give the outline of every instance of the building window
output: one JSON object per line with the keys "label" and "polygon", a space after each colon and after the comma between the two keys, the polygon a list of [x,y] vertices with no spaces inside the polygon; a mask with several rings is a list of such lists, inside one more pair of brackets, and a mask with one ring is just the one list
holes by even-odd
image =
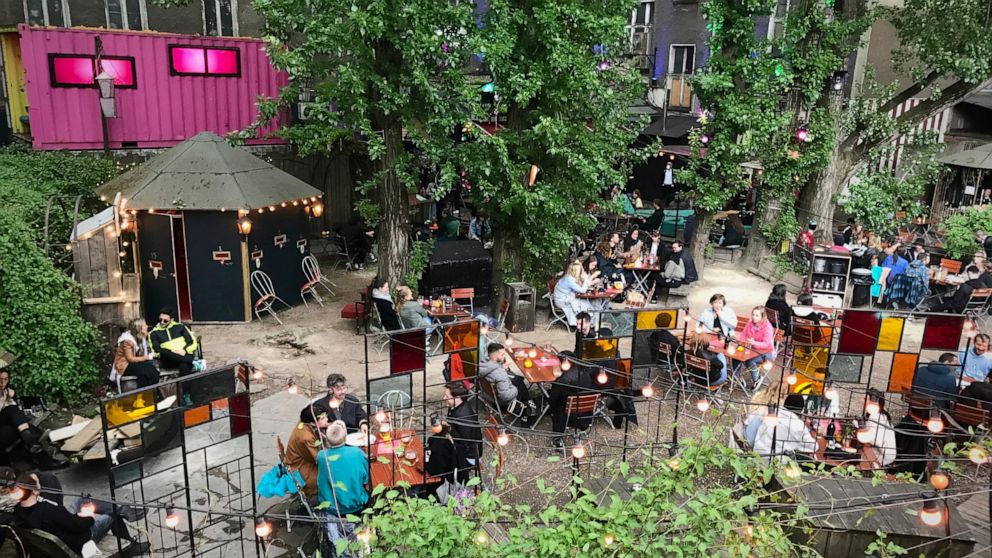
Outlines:
{"label": "building window", "polygon": [[237,0],[203,0],[204,30],[205,35],[212,36],[236,36],[238,33],[237,10]]}
{"label": "building window", "polygon": [[671,45],[668,68],[668,104],[670,109],[685,110],[691,110],[693,103],[693,96],[690,77],[695,67],[695,45]]}
{"label": "building window", "polygon": [[145,0],[106,0],[106,7],[107,27],[114,29],[142,30],[147,28],[147,20]]}
{"label": "building window", "polygon": [[649,57],[653,52],[654,47],[652,37],[654,0],[642,0],[636,8],[632,9],[628,27],[629,33],[631,52],[638,60],[639,66],[643,68],[649,67]]}
{"label": "building window", "polygon": [[[91,55],[69,54],[49,54],[49,66],[52,87],[96,87],[95,78],[95,56]],[[115,86],[119,88],[136,88],[136,78],[135,61],[133,57],[105,56],[101,58],[101,69],[114,77]]]}
{"label": "building window", "polygon": [[173,75],[196,76],[240,76],[240,51],[236,48],[210,48],[191,46],[169,45],[170,70]]}
{"label": "building window", "polygon": [[46,26],[67,27],[71,25],[69,15],[69,11],[67,0],[24,0],[25,20],[29,25],[40,26]]}
{"label": "building window", "polygon": [[672,45],[669,63],[669,73],[674,74],[692,74],[694,71],[695,55],[695,45]]}

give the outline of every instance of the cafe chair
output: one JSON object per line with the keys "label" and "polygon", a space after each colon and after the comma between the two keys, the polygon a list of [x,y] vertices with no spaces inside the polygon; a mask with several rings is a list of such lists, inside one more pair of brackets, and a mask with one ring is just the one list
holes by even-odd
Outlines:
{"label": "cafe chair", "polygon": [[336,295],[331,287],[337,287],[336,283],[333,282],[323,275],[315,256],[309,254],[302,259],[302,265],[305,276],[307,280],[314,288],[320,286],[327,290],[330,296]]}
{"label": "cafe chair", "polygon": [[500,403],[493,385],[488,381],[480,377],[478,383],[481,397],[491,414],[501,417],[505,425],[512,426],[522,419],[526,410],[525,406],[515,399],[505,405]]}
{"label": "cafe chair", "polygon": [[253,290],[259,295],[259,299],[254,303],[253,309],[256,316],[261,321],[261,311],[269,313],[280,325],[283,325],[273,308],[275,302],[279,302],[287,308],[291,308],[291,306],[275,294],[273,284],[270,277],[264,272],[260,270],[254,270],[250,276],[250,280]]}
{"label": "cafe chair", "polygon": [[990,301],[992,301],[992,289],[986,288],[984,289],[974,289],[964,309],[963,314],[972,318],[973,320],[982,322],[980,329],[986,329],[984,321],[988,318],[988,312]]}
{"label": "cafe chair", "polygon": [[370,302],[368,305],[371,309],[373,319],[368,325],[368,331],[371,335],[377,354],[381,354],[383,350],[390,342],[391,338],[388,332],[383,326],[377,307],[374,303]]}
{"label": "cafe chair", "polygon": [[[685,354],[685,360],[687,380],[684,385],[684,394],[681,413],[690,408],[690,412],[686,415],[699,423],[703,420],[691,412],[690,406],[694,403],[693,397],[697,399],[701,396],[709,397],[713,405],[717,406],[714,398],[720,391],[726,382],[714,385],[709,384],[709,375],[710,363],[707,359],[690,354]],[[692,381],[692,378],[704,380],[705,384]],[[732,375],[732,371],[728,371],[728,382]],[[733,366],[728,362],[727,367]]]}
{"label": "cafe chair", "polygon": [[570,334],[573,330],[569,324],[567,317],[564,311],[556,305],[553,297],[554,289],[558,278],[553,278],[548,280],[548,292],[542,297],[548,300],[550,309],[549,320],[546,330],[550,330],[555,323],[562,323]]}
{"label": "cafe chair", "polygon": [[913,420],[922,425],[925,421],[929,419],[931,411],[936,407],[933,398],[925,394],[917,392],[909,392],[903,394],[903,400],[907,407],[907,413]]}
{"label": "cafe chair", "polygon": [[592,394],[572,395],[568,396],[565,401],[566,426],[564,435],[572,437],[572,444],[568,446],[575,445],[578,440],[587,440],[592,428],[595,418],[599,417],[613,426],[605,412],[605,405],[602,400],[599,393],[590,393]]}
{"label": "cafe chair", "polygon": [[335,232],[330,232],[329,240],[333,247],[329,247],[329,251],[334,259],[334,265],[331,270],[336,270],[342,267],[347,268],[351,262],[351,258],[346,239],[343,235]]}
{"label": "cafe chair", "polygon": [[453,301],[468,309],[470,314],[474,315],[474,306],[473,302],[475,297],[474,288],[455,288],[450,290],[450,296]]}
{"label": "cafe chair", "polygon": [[504,328],[509,308],[509,299],[506,297],[502,297],[499,306],[499,311],[496,317],[496,325],[487,332],[487,337],[490,342],[497,342]]}
{"label": "cafe chair", "polygon": [[672,353],[672,347],[666,343],[659,343],[656,363],[659,370],[663,377],[669,382],[669,386],[663,398],[667,399],[672,392],[676,390],[684,390],[684,383],[685,381]]}
{"label": "cafe chair", "polygon": [[980,406],[958,401],[953,403],[949,413],[943,413],[948,420],[948,422],[952,428],[966,435],[970,435],[969,428],[976,430],[980,428],[989,428],[992,423],[990,420],[990,412],[984,409]]}

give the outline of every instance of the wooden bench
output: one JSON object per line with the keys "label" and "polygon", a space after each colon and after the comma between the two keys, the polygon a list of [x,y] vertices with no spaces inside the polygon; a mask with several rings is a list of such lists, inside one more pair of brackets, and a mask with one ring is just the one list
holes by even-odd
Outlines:
{"label": "wooden bench", "polygon": [[713,246],[713,261],[718,262],[735,263],[743,258],[744,251],[744,247],[727,247]]}

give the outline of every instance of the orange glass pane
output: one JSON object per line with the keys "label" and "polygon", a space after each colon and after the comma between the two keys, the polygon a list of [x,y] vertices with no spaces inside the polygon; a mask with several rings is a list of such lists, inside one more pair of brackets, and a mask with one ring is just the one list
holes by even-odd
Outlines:
{"label": "orange glass pane", "polygon": [[211,405],[205,405],[184,411],[184,423],[186,428],[192,427],[206,422],[211,419]]}
{"label": "orange glass pane", "polygon": [[155,411],[155,406],[154,389],[136,393],[136,394],[106,402],[105,405],[105,411],[107,418],[108,427],[113,427],[125,424],[148,417]]}
{"label": "orange glass pane", "polygon": [[822,347],[797,346],[794,349],[793,367],[799,375],[800,379],[804,377],[814,377],[818,374],[821,377],[825,374],[829,357],[829,349]]}
{"label": "orange glass pane", "polygon": [[826,326],[819,326],[807,324],[795,324],[793,327],[793,343],[796,345],[809,345],[825,347],[829,347],[831,343],[832,339],[833,328]]}
{"label": "orange glass pane", "polygon": [[887,392],[902,393],[911,391],[913,379],[914,379],[918,362],[918,354],[912,353],[894,353]]}
{"label": "orange glass pane", "polygon": [[642,311],[637,314],[636,328],[639,330],[653,330],[679,327],[677,320],[677,310],[671,309],[670,310]]}
{"label": "orange glass pane", "polygon": [[228,410],[229,404],[228,399],[228,398],[215,400],[211,402],[211,408],[214,413]]}
{"label": "orange glass pane", "polygon": [[880,351],[898,351],[905,322],[905,318],[901,317],[884,317],[881,324],[876,348]]}
{"label": "orange glass pane", "polygon": [[616,389],[625,389],[630,386],[631,374],[631,359],[621,359],[617,361],[617,372]]}
{"label": "orange glass pane", "polygon": [[477,319],[471,321],[457,324],[444,327],[444,352],[447,353],[467,349],[474,349],[478,348],[480,329],[480,323]]}

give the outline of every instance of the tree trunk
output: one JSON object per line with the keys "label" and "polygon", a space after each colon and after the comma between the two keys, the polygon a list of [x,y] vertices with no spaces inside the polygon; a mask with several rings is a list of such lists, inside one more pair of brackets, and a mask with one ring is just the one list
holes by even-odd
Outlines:
{"label": "tree trunk", "polygon": [[[513,228],[499,226],[494,228],[492,283],[493,288],[496,292],[496,296],[492,299],[494,304],[497,304],[506,282],[518,279],[522,276],[523,259],[522,261],[523,241]],[[544,294],[539,284],[536,292]]]}
{"label": "tree trunk", "polygon": [[382,177],[377,188],[377,195],[381,218],[377,231],[379,262],[379,276],[389,281],[391,287],[399,285],[406,270],[409,248],[409,203],[406,188],[399,179],[394,167],[403,150],[401,125],[398,120],[385,119],[381,128],[384,134],[385,150],[375,165]]}
{"label": "tree trunk", "polygon": [[714,222],[713,213],[697,209],[695,215],[695,227],[693,231],[691,243],[685,247],[689,252],[696,266],[698,276],[700,280],[703,278],[704,269],[706,265],[705,252],[706,248],[709,243],[709,234]]}
{"label": "tree trunk", "polygon": [[829,163],[825,169],[805,185],[801,193],[796,213],[800,227],[805,227],[809,220],[817,221],[817,227],[816,236],[818,241],[832,243],[832,232],[834,228],[834,222],[833,218],[836,205],[836,199],[857,168],[857,161],[853,153],[846,151],[840,151],[836,146]]}
{"label": "tree trunk", "polygon": [[744,268],[750,270],[752,269],[757,270],[760,262],[778,252],[778,247],[770,246],[770,241],[763,236],[760,231],[760,224],[772,222],[777,218],[778,212],[778,204],[764,201],[760,204],[764,206],[760,214],[755,217],[751,228],[747,247],[743,258]]}

